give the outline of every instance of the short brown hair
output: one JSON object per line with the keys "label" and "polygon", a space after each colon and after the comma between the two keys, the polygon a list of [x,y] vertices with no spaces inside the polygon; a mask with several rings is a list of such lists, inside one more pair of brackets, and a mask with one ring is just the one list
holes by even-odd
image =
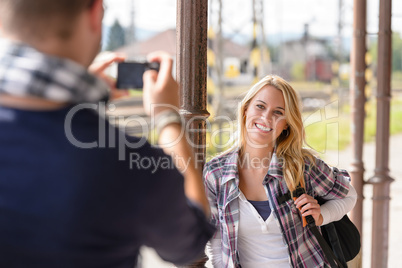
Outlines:
{"label": "short brown hair", "polygon": [[26,37],[30,36],[40,38],[51,32],[62,38],[67,38],[72,34],[75,19],[83,9],[92,5],[96,0],[0,0],[0,18],[4,29],[9,32],[23,35]]}

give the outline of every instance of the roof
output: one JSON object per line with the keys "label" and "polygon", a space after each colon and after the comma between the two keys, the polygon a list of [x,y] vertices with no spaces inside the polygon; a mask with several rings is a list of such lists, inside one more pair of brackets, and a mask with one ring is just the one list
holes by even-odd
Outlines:
{"label": "roof", "polygon": [[[121,52],[125,54],[129,57],[144,57],[148,54],[155,51],[162,50],[172,55],[176,55],[176,29],[168,29],[168,30],[161,32],[146,40],[127,45],[116,50],[117,52]],[[250,48],[236,43],[228,39],[224,39],[223,52],[224,57],[248,58],[250,52]]]}
{"label": "roof", "polygon": [[170,29],[163,32],[159,33],[148,39],[144,41],[133,43],[123,47],[116,50],[117,52],[121,52],[125,54],[129,57],[145,56],[152,52],[160,50],[166,51],[168,53],[172,55],[176,54],[176,29]]}

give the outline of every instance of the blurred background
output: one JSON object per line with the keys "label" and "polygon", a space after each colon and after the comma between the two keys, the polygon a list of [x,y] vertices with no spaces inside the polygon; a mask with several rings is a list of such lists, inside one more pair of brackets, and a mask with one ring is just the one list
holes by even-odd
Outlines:
{"label": "blurred background", "polygon": [[[219,124],[220,130],[228,120],[213,120],[218,116],[227,116],[234,119],[237,103],[243,93],[254,83],[267,74],[271,73],[279,75],[290,81],[302,98],[306,121],[307,141],[310,146],[323,155],[328,150],[344,149],[350,142],[350,117],[349,94],[350,54],[352,40],[353,0],[304,0],[209,0],[208,102],[209,101],[210,122]],[[148,53],[157,50],[165,50],[175,58],[176,52],[176,0],[105,0],[106,8],[102,50],[123,52],[130,59],[143,60]],[[367,45],[366,62],[368,66],[365,74],[368,83],[366,89],[368,101],[367,106],[366,141],[373,140],[375,133],[375,107],[373,103],[376,89],[377,39],[379,11],[378,1],[367,0]],[[399,95],[402,93],[402,11],[402,1],[393,1],[392,34],[392,77],[393,103],[391,133],[402,132],[402,101]],[[326,126],[332,122],[314,113],[325,107],[329,109],[336,109],[339,128],[343,130],[332,137],[327,135]],[[223,150],[230,146],[228,132],[216,136],[208,150],[208,156]],[[140,92],[132,92],[130,100],[121,101],[117,107],[138,105],[136,112],[140,112]],[[135,135],[139,130],[134,127],[130,130]],[[118,111],[131,113],[129,108]]]}
{"label": "blurred background", "polygon": [[[287,79],[300,95],[303,105],[303,114],[308,146],[314,149],[330,164],[349,169],[351,158],[352,121],[350,99],[350,57],[353,34],[353,0],[209,0],[208,21],[208,110],[210,114],[207,130],[207,159],[229,148],[236,129],[235,121],[237,104],[244,94],[254,83],[267,74],[277,74]],[[123,52],[129,59],[142,60],[152,51],[163,50],[176,57],[176,0],[105,0],[106,7],[101,54],[106,54],[110,51]],[[397,162],[402,150],[402,0],[393,0],[392,5],[392,52],[390,132],[391,136],[391,172],[396,178],[392,191],[390,226],[389,259],[389,267],[398,267],[398,248],[402,247],[402,235],[398,223],[402,218],[402,198],[397,199],[397,192],[402,190],[401,180],[397,178],[402,172]],[[365,150],[364,157],[367,179],[373,174],[375,157],[376,113],[378,29],[379,21],[379,0],[367,0],[367,50],[365,57],[367,68],[364,75],[366,79],[365,127],[364,132]],[[363,247],[363,267],[370,267],[371,227],[371,187],[365,187]],[[141,91],[131,91],[130,97],[114,102],[117,108],[111,114],[128,117],[133,114],[143,115],[146,120],[150,120],[143,113]],[[144,249],[144,267],[171,267],[172,265],[161,262],[149,249]],[[142,129],[134,121],[124,127],[133,135],[142,135]]]}

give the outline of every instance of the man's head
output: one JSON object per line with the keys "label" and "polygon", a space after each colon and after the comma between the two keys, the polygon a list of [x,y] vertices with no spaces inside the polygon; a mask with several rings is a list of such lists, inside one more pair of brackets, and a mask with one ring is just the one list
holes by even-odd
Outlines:
{"label": "man's head", "polygon": [[47,52],[47,47],[56,41],[60,43],[71,43],[73,39],[75,46],[78,42],[74,38],[83,43],[90,44],[94,48],[88,49],[87,53],[94,54],[90,50],[98,50],[101,34],[101,24],[103,13],[103,0],[0,0],[0,24],[3,29],[4,36],[28,43]]}

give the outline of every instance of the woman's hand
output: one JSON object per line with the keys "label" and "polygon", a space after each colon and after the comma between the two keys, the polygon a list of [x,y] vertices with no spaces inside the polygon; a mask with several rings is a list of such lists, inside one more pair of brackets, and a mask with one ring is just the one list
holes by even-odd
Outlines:
{"label": "woman's hand", "polygon": [[298,209],[300,209],[300,211],[303,217],[310,215],[314,218],[316,225],[319,226],[323,223],[323,218],[321,214],[321,210],[317,200],[312,197],[312,196],[305,194],[303,194],[295,200],[295,204]]}
{"label": "woman's hand", "polygon": [[123,62],[125,59],[125,57],[119,54],[115,53],[110,53],[112,54],[108,55],[106,59],[98,60],[96,60],[89,66],[88,71],[101,79],[109,85],[111,92],[110,100],[114,100],[118,99],[122,97],[128,96],[128,91],[126,90],[118,90],[116,87],[116,80],[105,73],[105,70],[111,65],[116,62]]}

